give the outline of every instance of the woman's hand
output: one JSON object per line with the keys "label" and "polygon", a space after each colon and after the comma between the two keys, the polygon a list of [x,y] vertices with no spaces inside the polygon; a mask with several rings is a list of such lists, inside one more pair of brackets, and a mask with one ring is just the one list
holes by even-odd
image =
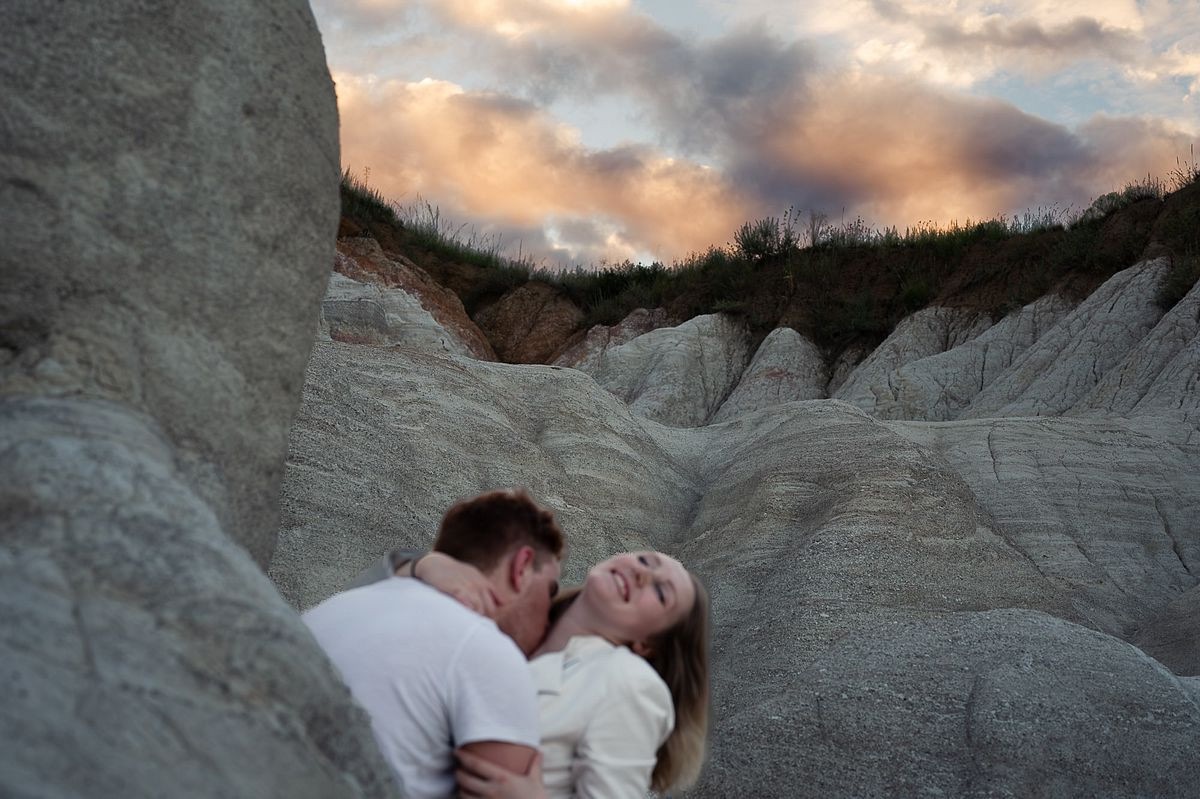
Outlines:
{"label": "woman's hand", "polygon": [[455,599],[468,608],[489,618],[495,618],[499,602],[488,579],[475,567],[439,552],[430,552],[412,563],[412,575]]}
{"label": "woman's hand", "polygon": [[459,766],[455,773],[460,799],[546,799],[547,795],[542,782],[542,755],[540,751],[535,754],[527,774],[521,775],[512,772],[485,759],[460,748],[455,751]]}

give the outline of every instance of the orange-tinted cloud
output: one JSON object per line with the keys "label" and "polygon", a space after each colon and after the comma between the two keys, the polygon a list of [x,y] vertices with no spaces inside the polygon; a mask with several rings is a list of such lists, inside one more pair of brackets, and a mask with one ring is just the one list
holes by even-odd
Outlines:
{"label": "orange-tinted cloud", "polygon": [[[341,72],[338,77],[344,163],[357,170],[370,166],[372,183],[397,198],[429,197],[452,216],[523,242],[524,252],[584,262],[651,255],[667,261],[728,240],[739,223],[792,207],[901,227],[928,220],[946,223],[1051,205],[1079,207],[1141,175],[1168,171],[1196,133],[1159,115],[1094,116],[1084,125],[1067,126],[949,86],[971,86],[977,77],[959,62],[975,59],[982,75],[1017,58],[1049,64],[1100,57],[1136,62],[1140,81],[1151,81],[1150,69],[1188,80],[1197,70],[1191,50],[1179,44],[1143,64],[1133,56],[1164,24],[1159,2],[1140,7],[1129,0],[1018,0],[1003,19],[983,0],[954,0],[955,17],[941,0],[898,4],[880,0],[847,0],[841,11],[825,10],[825,26],[843,33],[868,18],[879,22],[879,46],[899,69],[866,70],[863,62],[831,65],[819,63],[814,44],[785,38],[762,22],[688,41],[622,0],[442,0],[373,0],[367,5],[342,4],[337,14],[375,21],[384,11],[424,17],[423,42],[435,42],[441,25],[447,51],[457,48],[491,92],[465,91],[452,82],[373,79]],[[600,94],[621,99],[644,124],[635,142],[596,150],[581,145],[579,131],[552,116],[553,100],[565,98],[580,104]],[[384,64],[388,44],[382,39],[371,59]],[[950,78],[939,79],[925,68],[936,61]],[[1110,70],[1097,83],[1116,80]]]}
{"label": "orange-tinted cloud", "polygon": [[691,162],[664,157],[647,147],[633,145],[591,152],[579,143],[577,133],[528,103],[504,96],[465,92],[448,82],[372,81],[339,74],[336,78],[342,126],[343,163],[358,172],[369,166],[372,185],[402,201],[420,194],[452,209],[496,225],[530,228],[557,219],[562,230],[579,229],[578,220],[603,219],[614,259],[649,252],[666,258],[727,240],[748,209],[757,210],[753,198],[735,191],[719,172]]}
{"label": "orange-tinted cloud", "polygon": [[[760,195],[825,211],[838,218],[843,207],[851,218],[859,213],[873,223],[904,226],[920,221],[946,223],[1015,213],[1034,206],[1079,207],[1145,173],[1165,175],[1191,142],[1188,134],[1156,119],[1097,117],[1074,131],[1025,113],[1007,103],[947,93],[894,78],[852,76],[822,83],[805,110],[743,154],[742,168],[747,172],[737,185],[758,184]],[[789,198],[789,190],[802,196]]]}

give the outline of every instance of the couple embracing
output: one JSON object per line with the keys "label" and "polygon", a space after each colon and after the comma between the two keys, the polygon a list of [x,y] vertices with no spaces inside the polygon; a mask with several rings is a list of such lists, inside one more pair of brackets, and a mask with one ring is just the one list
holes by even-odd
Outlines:
{"label": "couple embracing", "polygon": [[565,541],[552,513],[519,491],[494,491],[453,506],[444,518],[432,554],[394,553],[377,572],[365,571],[354,587],[307,611],[303,618],[370,717],[376,739],[407,797],[639,797],[688,785],[696,779],[704,756],[708,705],[708,597],[701,583],[676,560],[658,552],[624,553],[593,566],[582,586],[559,592],[558,579]]}

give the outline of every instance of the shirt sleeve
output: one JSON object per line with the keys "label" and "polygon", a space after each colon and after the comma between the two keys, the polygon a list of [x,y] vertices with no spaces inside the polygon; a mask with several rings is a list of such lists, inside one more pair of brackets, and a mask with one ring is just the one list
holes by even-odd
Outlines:
{"label": "shirt sleeve", "polygon": [[575,791],[578,799],[644,799],[649,788],[658,749],[674,728],[674,709],[668,687],[648,663],[636,655],[612,658],[608,668],[607,697],[584,731],[572,768]]}
{"label": "shirt sleeve", "polygon": [[536,749],[540,739],[536,692],[526,660],[512,640],[497,630],[491,622],[482,620],[464,641],[448,675],[449,684],[447,708],[454,745],[459,746],[478,741],[498,741],[525,745]]}

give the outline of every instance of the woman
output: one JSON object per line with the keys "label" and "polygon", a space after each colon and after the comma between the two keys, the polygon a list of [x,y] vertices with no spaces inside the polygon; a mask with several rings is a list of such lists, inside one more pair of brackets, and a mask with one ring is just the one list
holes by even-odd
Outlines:
{"label": "woman", "polygon": [[[539,693],[539,712],[542,725],[541,768],[519,776],[460,750],[459,788],[463,797],[562,797],[599,798],[644,797],[649,788],[659,792],[689,786],[698,775],[703,758],[707,727],[708,693],[708,597],[702,585],[675,559],[656,551],[620,554],[592,567],[582,587],[564,593],[551,609],[552,626],[530,663]],[[450,583],[431,573],[432,584]]]}

